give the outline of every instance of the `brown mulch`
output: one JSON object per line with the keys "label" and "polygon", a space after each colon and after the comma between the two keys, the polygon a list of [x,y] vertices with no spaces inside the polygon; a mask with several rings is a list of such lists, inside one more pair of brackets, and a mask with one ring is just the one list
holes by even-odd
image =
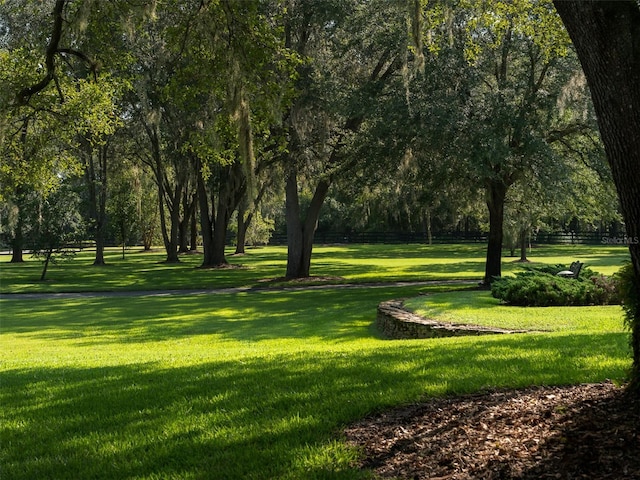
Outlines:
{"label": "brown mulch", "polygon": [[560,387],[540,387],[437,399],[396,409],[359,422],[345,431],[349,443],[363,449],[363,458],[360,467],[372,470],[379,478],[460,480],[475,479],[640,479],[640,400],[610,383]]}

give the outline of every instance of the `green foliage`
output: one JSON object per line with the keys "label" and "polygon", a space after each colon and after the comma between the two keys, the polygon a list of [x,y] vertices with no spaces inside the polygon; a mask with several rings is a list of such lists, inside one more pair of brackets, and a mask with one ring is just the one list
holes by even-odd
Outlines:
{"label": "green foliage", "polygon": [[68,258],[75,255],[75,244],[82,240],[84,229],[83,220],[78,210],[79,204],[79,198],[75,192],[63,187],[44,198],[40,198],[31,214],[36,217],[32,219],[36,225],[32,232],[31,244],[33,249],[33,256],[43,260],[43,268],[40,279],[41,281],[45,280],[49,263],[54,263],[59,258]]}
{"label": "green foliage", "polygon": [[640,321],[640,296],[639,298],[640,287],[637,283],[638,281],[634,271],[633,264],[627,261],[618,272],[620,295],[622,300],[622,304],[626,314],[627,323],[630,328],[638,328],[637,322]]}
{"label": "green foliage", "polygon": [[567,55],[570,40],[559,16],[556,12],[550,0],[495,0],[491,1],[473,0],[460,0],[460,7],[466,8],[474,12],[468,23],[466,56],[471,61],[476,61],[483,48],[499,49],[502,45],[502,41],[505,35],[531,39],[540,50],[542,57],[546,60]]}
{"label": "green foliage", "polygon": [[618,274],[618,282],[620,295],[625,313],[625,321],[626,325],[631,332],[631,347],[634,353],[634,359],[631,376],[632,380],[632,387],[636,392],[640,392],[640,286],[639,281],[632,263],[628,261],[620,270]]}
{"label": "green foliage", "polygon": [[508,304],[523,306],[558,306],[581,305],[606,305],[619,302],[614,280],[597,274],[588,268],[583,268],[578,279],[557,276],[557,272],[563,270],[562,265],[530,268],[523,272],[516,273],[514,277],[505,277],[498,279],[492,283],[492,295]]}
{"label": "green foliage", "polygon": [[[260,209],[253,214],[246,233],[245,241],[247,245],[257,246],[259,245],[264,246],[268,244],[274,229],[275,221],[268,217],[263,216]],[[230,232],[237,233],[237,217],[236,221],[231,223]]]}

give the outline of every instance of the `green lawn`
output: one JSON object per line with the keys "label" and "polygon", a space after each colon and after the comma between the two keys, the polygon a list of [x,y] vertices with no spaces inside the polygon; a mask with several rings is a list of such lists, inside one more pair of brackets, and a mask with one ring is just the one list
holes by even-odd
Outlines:
{"label": "green lawn", "polygon": [[424,317],[444,322],[482,325],[517,330],[524,329],[557,332],[615,332],[620,330],[620,322],[623,315],[622,309],[619,305],[603,306],[539,307],[522,307],[503,305],[487,291],[465,291],[440,293],[412,298],[404,302],[407,308]]}
{"label": "green lawn", "polygon": [[[93,252],[84,251],[71,260],[50,266],[46,282],[38,282],[42,268],[41,261],[29,260],[24,264],[10,264],[8,254],[0,257],[0,293],[107,291],[169,289],[202,289],[244,285],[265,285],[265,281],[282,277],[286,269],[286,246],[248,249],[245,256],[228,256],[230,263],[239,268],[221,269],[199,269],[202,259],[201,255],[182,255],[180,264],[165,264],[163,252],[143,253],[138,249],[132,250],[122,261],[119,249],[109,249],[105,256],[108,266],[92,267]],[[341,277],[344,281],[361,283],[400,280],[481,279],[484,273],[485,246],[478,244],[448,245],[364,245],[314,246],[311,275]],[[569,246],[546,246],[534,248],[530,256],[535,263],[568,264],[577,259],[602,274],[613,274],[629,256],[628,248],[616,246]],[[506,256],[503,260],[503,270],[506,275],[523,267]]]}
{"label": "green lawn", "polygon": [[[570,384],[606,380],[623,381],[630,362],[627,333],[622,329],[622,315],[595,316],[549,333],[404,341],[381,340],[373,326],[378,302],[392,298],[415,297],[427,287],[390,287],[376,288],[338,288],[310,291],[257,291],[229,294],[0,300],[1,325],[0,344],[0,477],[4,479],[126,478],[135,479],[248,479],[368,478],[352,466],[358,453],[344,443],[340,433],[344,426],[374,411],[434,396],[545,384]],[[349,269],[369,280],[403,277],[393,272],[393,258],[411,247],[414,259],[424,258],[431,247],[393,246],[372,248],[351,246],[317,249],[327,262],[313,273],[347,276]],[[181,287],[198,286],[186,275],[212,275],[211,285],[237,284],[246,284],[274,275],[282,265],[281,252],[265,248],[242,258],[247,269],[203,272],[185,264],[172,271]],[[432,289],[443,310],[473,301],[474,292],[441,293],[442,288]],[[162,266],[131,258],[159,272],[145,281],[151,290],[168,286]],[[615,269],[615,261],[595,251],[569,251],[567,257],[590,255],[604,267]],[[72,263],[58,266],[52,277],[75,281],[65,270],[84,271]],[[11,285],[27,285],[16,272],[30,269],[3,264],[1,274],[15,272]],[[474,246],[460,256],[461,272],[466,270]],[[398,272],[412,270],[411,262],[398,258]],[[444,260],[422,261],[429,265],[445,265]],[[113,270],[127,269],[112,258]],[[59,279],[45,286],[63,289]],[[444,256],[448,249],[439,246],[436,250]],[[147,278],[131,269],[133,277]],[[367,257],[377,251],[379,258]]]}

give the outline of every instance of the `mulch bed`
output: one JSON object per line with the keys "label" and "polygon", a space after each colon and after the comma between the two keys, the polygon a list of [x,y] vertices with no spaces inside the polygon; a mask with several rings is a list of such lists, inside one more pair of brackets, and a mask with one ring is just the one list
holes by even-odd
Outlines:
{"label": "mulch bed", "polygon": [[348,442],[363,449],[362,468],[373,470],[381,478],[458,480],[477,479],[640,479],[640,400],[610,383],[560,387],[540,387],[437,399],[396,409],[364,420],[348,428],[345,432]]}

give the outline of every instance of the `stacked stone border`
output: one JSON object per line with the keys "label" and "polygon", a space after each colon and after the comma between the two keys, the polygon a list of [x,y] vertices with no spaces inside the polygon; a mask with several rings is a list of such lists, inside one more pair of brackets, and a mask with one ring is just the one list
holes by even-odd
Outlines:
{"label": "stacked stone border", "polygon": [[474,325],[446,323],[424,318],[407,310],[402,299],[396,299],[383,302],[378,305],[376,325],[379,330],[387,339],[412,339],[433,338],[457,336],[472,336],[498,334],[526,333],[526,330],[508,330]]}

